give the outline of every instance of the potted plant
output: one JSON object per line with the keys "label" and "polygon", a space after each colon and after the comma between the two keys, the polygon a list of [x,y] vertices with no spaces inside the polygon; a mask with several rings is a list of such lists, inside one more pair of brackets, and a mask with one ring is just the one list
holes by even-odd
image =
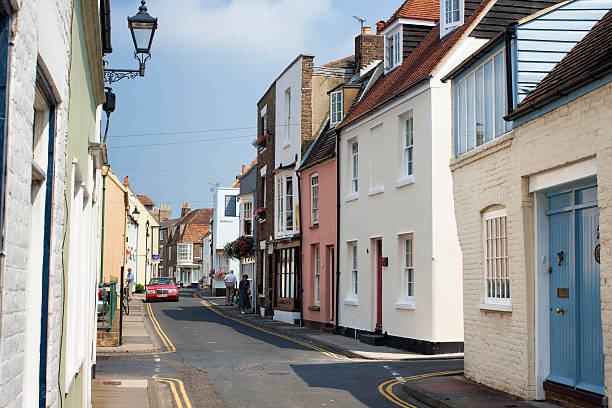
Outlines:
{"label": "potted plant", "polygon": [[242,258],[251,257],[254,255],[255,245],[254,240],[252,236],[243,236],[238,237],[235,241],[227,243],[224,248],[224,255],[228,258],[238,259]]}
{"label": "potted plant", "polygon": [[264,207],[260,207],[254,211],[253,215],[261,222],[265,221],[266,217],[266,208]]}
{"label": "potted plant", "polygon": [[265,133],[264,135],[255,139],[252,144],[256,147],[262,149],[266,147],[266,144],[267,136]]}

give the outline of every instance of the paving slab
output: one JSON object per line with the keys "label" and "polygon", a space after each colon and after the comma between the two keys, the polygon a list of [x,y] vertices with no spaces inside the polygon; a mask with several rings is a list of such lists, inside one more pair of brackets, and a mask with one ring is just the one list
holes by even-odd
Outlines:
{"label": "paving slab", "polygon": [[532,408],[536,407],[545,408],[559,408],[559,406],[543,402],[521,400],[513,396],[493,389],[472,381],[461,375],[451,375],[418,379],[406,382],[401,386],[404,392],[419,401],[435,408]]}

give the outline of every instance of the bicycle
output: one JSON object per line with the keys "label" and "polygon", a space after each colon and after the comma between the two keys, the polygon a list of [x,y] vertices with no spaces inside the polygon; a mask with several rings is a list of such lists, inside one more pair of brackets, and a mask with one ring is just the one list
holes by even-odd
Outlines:
{"label": "bicycle", "polygon": [[130,294],[130,286],[129,284],[123,288],[124,293],[122,298],[121,307],[122,311],[127,315],[129,315],[129,303],[131,299]]}

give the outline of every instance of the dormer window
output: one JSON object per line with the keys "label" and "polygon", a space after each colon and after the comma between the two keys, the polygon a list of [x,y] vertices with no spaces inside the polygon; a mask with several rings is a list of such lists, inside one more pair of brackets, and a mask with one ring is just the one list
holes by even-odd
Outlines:
{"label": "dormer window", "polygon": [[464,0],[444,0],[443,5],[440,9],[440,19],[441,23],[440,32],[440,36],[443,37],[451,31],[463,24],[464,6]]}
{"label": "dormer window", "polygon": [[393,69],[401,64],[401,45],[400,41],[401,37],[401,26],[397,31],[390,33],[385,36],[385,56],[386,66],[387,70]]}
{"label": "dormer window", "polygon": [[343,114],[342,103],[343,105],[342,98],[342,90],[331,93],[330,98],[330,122],[331,126],[334,126],[341,122]]}

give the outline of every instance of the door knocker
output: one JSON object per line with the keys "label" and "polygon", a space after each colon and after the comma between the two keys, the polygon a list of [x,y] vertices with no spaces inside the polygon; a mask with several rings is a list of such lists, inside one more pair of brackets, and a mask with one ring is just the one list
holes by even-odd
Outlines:
{"label": "door knocker", "polygon": [[564,251],[561,251],[557,253],[558,259],[558,266],[561,266],[561,264],[564,259]]}

